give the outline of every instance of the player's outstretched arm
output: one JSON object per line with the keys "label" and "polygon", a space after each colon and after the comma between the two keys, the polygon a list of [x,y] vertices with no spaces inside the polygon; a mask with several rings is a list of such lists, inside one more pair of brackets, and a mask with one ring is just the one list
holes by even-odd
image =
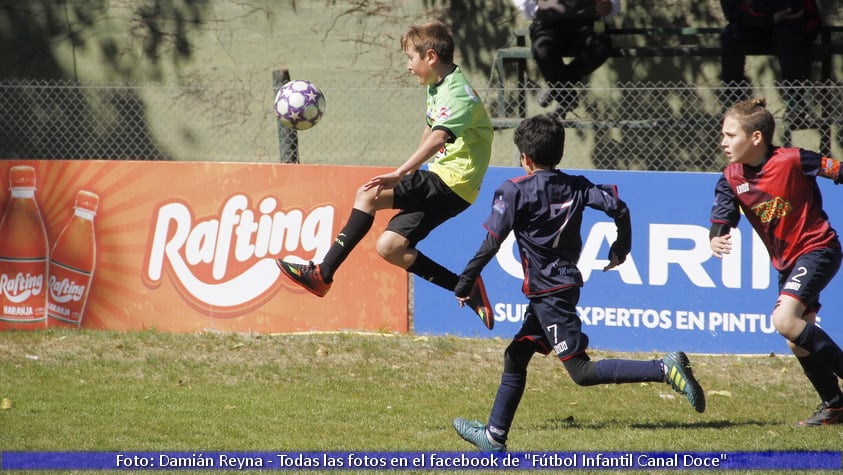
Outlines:
{"label": "player's outstretched arm", "polygon": [[403,176],[418,169],[421,165],[435,154],[445,144],[449,137],[449,135],[446,131],[437,129],[425,134],[417,150],[400,166],[392,172],[385,174],[372,177],[363,187],[365,192],[377,186],[379,195],[381,190],[394,188]]}
{"label": "player's outstretched arm", "polygon": [[459,277],[454,293],[461,306],[466,301],[476,280],[480,275],[482,270],[497,253],[500,248],[500,244],[491,233],[487,233],[486,237],[473,258],[469,261]]}

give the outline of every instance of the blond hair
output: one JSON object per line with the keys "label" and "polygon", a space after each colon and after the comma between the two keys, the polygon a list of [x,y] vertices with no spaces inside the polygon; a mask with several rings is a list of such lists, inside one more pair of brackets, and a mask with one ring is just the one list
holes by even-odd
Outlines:
{"label": "blond hair", "polygon": [[406,51],[411,47],[421,55],[429,50],[433,50],[442,62],[448,64],[452,64],[454,60],[454,40],[451,32],[445,24],[439,21],[433,21],[423,24],[410,26],[406,32],[401,36],[401,44],[402,50]]}

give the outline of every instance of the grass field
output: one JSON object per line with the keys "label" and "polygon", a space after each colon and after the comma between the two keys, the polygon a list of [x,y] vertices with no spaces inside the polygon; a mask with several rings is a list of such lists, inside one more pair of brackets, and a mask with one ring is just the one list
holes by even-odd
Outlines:
{"label": "grass field", "polygon": [[[0,450],[95,451],[474,451],[452,431],[451,420],[457,416],[486,420],[496,390],[505,341],[498,339],[349,334],[255,335],[51,330],[40,332],[5,332],[0,337],[0,397],[11,401],[12,408],[0,410]],[[786,356],[718,356],[690,355],[696,375],[707,392],[708,408],[704,414],[695,413],[685,399],[663,384],[637,384],[576,387],[555,359],[537,356],[531,365],[528,386],[512,430],[508,448],[513,451],[675,451],[842,450],[843,425],[804,430],[792,427],[795,421],[812,413],[818,401],[794,358]],[[623,354],[595,351],[591,357],[652,358],[661,354]]]}

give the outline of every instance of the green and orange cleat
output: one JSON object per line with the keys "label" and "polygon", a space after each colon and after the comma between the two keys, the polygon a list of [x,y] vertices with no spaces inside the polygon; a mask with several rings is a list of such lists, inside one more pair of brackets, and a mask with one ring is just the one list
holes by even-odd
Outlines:
{"label": "green and orange cleat", "polygon": [[318,297],[324,297],[331,288],[331,283],[326,283],[321,274],[319,265],[314,264],[312,261],[307,264],[300,264],[287,262],[277,258],[276,262],[281,271],[288,279],[302,287]]}

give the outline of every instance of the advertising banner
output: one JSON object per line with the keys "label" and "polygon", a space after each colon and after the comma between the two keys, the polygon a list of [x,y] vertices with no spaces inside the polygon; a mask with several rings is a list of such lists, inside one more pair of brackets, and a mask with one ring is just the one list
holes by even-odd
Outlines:
{"label": "advertising banner", "polygon": [[[567,173],[587,176],[593,183],[617,184],[621,198],[630,205],[633,228],[633,248],[624,265],[603,273],[615,234],[614,222],[600,211],[586,209],[582,230],[583,250],[579,263],[585,282],[578,308],[591,348],[622,351],[683,351],[703,353],[789,353],[783,338],[775,332],[770,316],[777,296],[777,277],[763,245],[744,218],[732,233],[733,253],[722,260],[712,256],[709,246],[709,214],[718,173],[633,172],[574,170]],[[521,291],[522,269],[512,235],[482,273],[497,324],[491,332],[467,309],[457,318],[444,318],[457,303],[453,295],[418,278],[414,279],[414,329],[418,333],[510,338],[518,330],[527,301]],[[482,226],[490,210],[493,192],[504,180],[523,174],[519,167],[493,168],[488,172],[479,198],[467,211],[434,231],[418,248],[458,274],[476,251],[486,234]],[[837,275],[820,298],[826,312],[820,311],[820,324],[833,335],[843,335],[843,323],[834,313],[843,310],[843,277]],[[827,203],[836,202],[835,195],[843,192],[829,180],[818,179]],[[843,215],[837,206],[826,206],[833,226],[843,227]]]}
{"label": "advertising banner", "polygon": [[29,328],[63,325],[119,330],[156,329],[164,331],[198,331],[209,330],[262,333],[346,330],[408,332],[408,282],[405,271],[386,263],[374,250],[376,230],[384,228],[390,213],[379,213],[372,231],[346,261],[328,295],[320,299],[285,281],[275,262],[276,257],[321,261],[350,212],[357,186],[385,168],[239,163],[108,161],[0,161],[0,290],[0,329]]}

